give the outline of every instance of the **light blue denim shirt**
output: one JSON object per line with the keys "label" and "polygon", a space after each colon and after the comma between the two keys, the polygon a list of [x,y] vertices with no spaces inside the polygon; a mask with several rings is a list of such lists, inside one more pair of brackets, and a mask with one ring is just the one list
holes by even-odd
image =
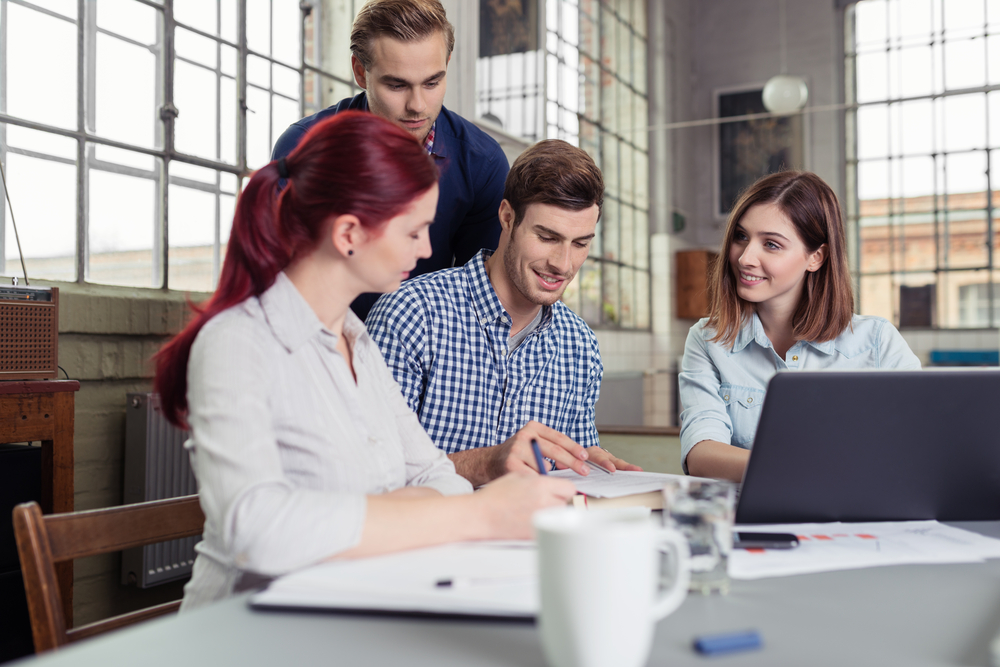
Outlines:
{"label": "light blue denim shirt", "polygon": [[850,326],[834,340],[825,342],[798,341],[788,351],[784,360],[776,353],[756,313],[740,331],[732,349],[710,340],[716,331],[707,327],[706,317],[691,328],[687,338],[679,378],[682,463],[686,472],[686,457],[696,443],[706,440],[718,441],[747,449],[752,447],[769,380],[780,370],[920,369],[920,362],[891,322],[879,317],[854,315]]}

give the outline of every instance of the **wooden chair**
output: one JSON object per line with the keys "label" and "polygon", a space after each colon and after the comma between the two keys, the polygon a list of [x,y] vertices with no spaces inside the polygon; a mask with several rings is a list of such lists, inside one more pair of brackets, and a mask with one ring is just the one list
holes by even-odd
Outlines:
{"label": "wooden chair", "polygon": [[179,538],[199,535],[203,532],[204,517],[196,495],[89,511],[44,515],[36,502],[21,504],[14,509],[13,520],[36,652],[58,648],[68,643],[151,618],[176,611],[181,604],[178,600],[71,629],[67,628],[67,618],[55,573],[55,564],[83,557],[113,552]]}

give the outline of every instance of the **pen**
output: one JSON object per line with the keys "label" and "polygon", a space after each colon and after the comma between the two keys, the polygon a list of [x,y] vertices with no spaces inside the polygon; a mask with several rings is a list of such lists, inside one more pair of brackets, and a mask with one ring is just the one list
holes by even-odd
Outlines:
{"label": "pen", "polygon": [[694,643],[695,650],[704,655],[715,655],[760,648],[762,644],[760,634],[754,630],[713,635],[695,638]]}
{"label": "pen", "polygon": [[586,460],[587,465],[592,466],[608,474],[614,474],[614,472],[600,464],[597,463],[590,460]]}
{"label": "pen", "polygon": [[544,475],[548,475],[547,467],[541,453],[538,443],[536,439],[532,439],[531,444],[538,468],[540,474]]}
{"label": "pen", "polygon": [[440,579],[435,582],[435,588],[450,588],[459,589],[478,586],[499,585],[529,583],[534,581],[535,577],[525,574],[520,575],[502,575],[479,577],[454,577]]}

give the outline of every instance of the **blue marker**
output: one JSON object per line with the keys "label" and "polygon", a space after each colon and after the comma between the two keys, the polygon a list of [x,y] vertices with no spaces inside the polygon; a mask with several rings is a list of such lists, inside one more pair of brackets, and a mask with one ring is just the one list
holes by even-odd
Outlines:
{"label": "blue marker", "polygon": [[536,439],[532,439],[531,444],[540,475],[547,475],[547,466],[541,453],[538,443]]}
{"label": "blue marker", "polygon": [[741,632],[712,635],[695,638],[694,643],[695,650],[704,655],[720,655],[740,651],[760,648],[762,644],[761,637],[757,631],[751,630]]}

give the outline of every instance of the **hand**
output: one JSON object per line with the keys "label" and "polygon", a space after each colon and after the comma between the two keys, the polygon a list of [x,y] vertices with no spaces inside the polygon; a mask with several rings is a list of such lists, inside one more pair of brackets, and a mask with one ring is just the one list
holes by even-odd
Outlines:
{"label": "hand", "polygon": [[543,457],[555,461],[557,468],[570,468],[582,475],[588,475],[589,469],[584,463],[589,457],[586,449],[562,433],[535,421],[529,421],[525,426],[503,443],[491,448],[491,478],[495,478],[509,472],[525,472],[529,470],[539,472],[531,444],[532,439],[537,440]]}
{"label": "hand", "polygon": [[533,535],[531,520],[533,513],[543,508],[566,505],[576,492],[575,487],[569,480],[546,477],[523,472],[507,474],[488,484],[474,494],[474,498],[481,502],[490,527],[491,539],[530,539]]}
{"label": "hand", "polygon": [[637,471],[641,472],[642,468],[616,457],[609,452],[596,446],[585,449],[588,455],[588,460],[595,462],[612,471],[620,470],[627,471]]}

